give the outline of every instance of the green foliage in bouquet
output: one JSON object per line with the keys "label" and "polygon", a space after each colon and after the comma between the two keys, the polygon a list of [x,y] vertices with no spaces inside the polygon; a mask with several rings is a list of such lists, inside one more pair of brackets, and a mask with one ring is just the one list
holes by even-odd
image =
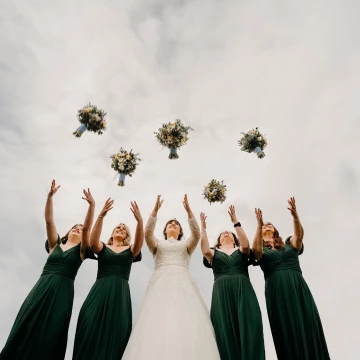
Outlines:
{"label": "green foliage in bouquet", "polygon": [[120,186],[125,186],[125,175],[129,175],[131,177],[135,171],[141,160],[138,156],[140,154],[134,153],[131,149],[129,153],[121,147],[119,152],[117,154],[111,155],[112,162],[111,167],[120,174],[120,178],[118,184]]}
{"label": "green foliage in bouquet", "polygon": [[244,135],[243,136],[239,141],[239,145],[241,148],[241,150],[246,152],[251,153],[253,152],[257,154],[258,158],[264,158],[265,156],[264,150],[267,145],[267,141],[265,137],[260,133],[257,127],[253,129],[246,133],[240,133]]}
{"label": "green foliage in bouquet", "polygon": [[223,184],[223,181],[219,182],[219,181],[212,179],[209,184],[204,187],[204,189],[203,193],[204,199],[208,200],[210,204],[216,202],[218,202],[223,203],[226,199],[226,194],[227,188],[226,190],[226,185]]}
{"label": "green foliage in bouquet", "polygon": [[99,109],[97,106],[89,104],[84,107],[78,111],[78,119],[81,124],[81,126],[73,133],[76,137],[80,137],[86,130],[97,133],[97,134],[101,135],[106,128],[107,125],[105,119],[106,114],[103,109]]}
{"label": "green foliage in bouquet", "polygon": [[170,149],[169,159],[176,159],[179,157],[177,153],[177,149],[185,145],[189,138],[188,135],[190,130],[194,130],[189,126],[184,126],[180,120],[181,119],[177,119],[174,123],[167,123],[163,124],[161,128],[159,128],[157,132],[154,132],[158,141],[161,145]]}

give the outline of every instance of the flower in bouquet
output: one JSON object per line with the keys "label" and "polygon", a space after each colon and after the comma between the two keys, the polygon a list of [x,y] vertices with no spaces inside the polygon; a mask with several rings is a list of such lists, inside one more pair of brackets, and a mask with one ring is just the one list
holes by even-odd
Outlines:
{"label": "flower in bouquet", "polygon": [[131,177],[135,170],[137,166],[141,160],[138,156],[140,154],[133,153],[133,150],[129,152],[120,147],[120,151],[117,154],[111,155],[112,162],[111,166],[114,170],[118,172],[120,176],[119,179],[118,186],[125,186],[125,176],[128,175]]}
{"label": "flower in bouquet", "polygon": [[175,122],[171,123],[167,123],[163,124],[161,128],[159,128],[157,132],[154,132],[158,141],[161,145],[170,149],[169,159],[175,159],[179,158],[176,150],[185,145],[189,138],[188,135],[190,130],[194,130],[189,126],[185,126],[178,118]]}
{"label": "flower in bouquet", "polygon": [[209,201],[210,204],[216,202],[218,202],[223,203],[226,199],[226,194],[227,188],[226,190],[226,185],[223,184],[223,181],[219,181],[212,179],[209,184],[204,187],[203,195],[205,199]]}
{"label": "flower in bouquet", "polygon": [[251,130],[246,133],[240,133],[244,135],[243,136],[238,142],[241,147],[241,150],[246,152],[251,153],[253,152],[257,154],[258,158],[264,158],[265,156],[264,150],[267,145],[267,141],[265,137],[260,133],[257,127],[256,128]]}
{"label": "flower in bouquet", "polygon": [[79,128],[72,134],[79,138],[86,130],[94,132],[101,135],[106,128],[107,125],[105,119],[106,114],[101,108],[100,110],[97,106],[89,104],[84,107],[78,111],[78,119],[81,124]]}

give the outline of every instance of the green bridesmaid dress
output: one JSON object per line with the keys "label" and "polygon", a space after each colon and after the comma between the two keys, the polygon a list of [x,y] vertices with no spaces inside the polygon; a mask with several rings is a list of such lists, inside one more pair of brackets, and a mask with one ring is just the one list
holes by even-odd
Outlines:
{"label": "green bridesmaid dress", "polygon": [[[65,356],[68,334],[68,330],[72,311],[74,292],[74,280],[82,261],[80,255],[80,244],[65,251],[60,247],[60,237],[58,237],[58,244],[49,256],[43,269],[41,276],[25,300],[21,307],[6,343],[0,355],[0,360],[63,360]],[[85,257],[90,258],[95,258],[89,249]],[[49,247],[46,241],[46,248],[49,253]]]}
{"label": "green bridesmaid dress", "polygon": [[127,344],[132,328],[132,312],[130,292],[128,281],[133,262],[141,261],[141,252],[134,260],[130,248],[118,253],[116,253],[104,244],[102,251],[98,255],[98,270],[97,279],[81,308],[79,315],[76,332],[73,354],[73,359],[96,360],[120,360]]}
{"label": "green bridesmaid dress", "polygon": [[238,359],[247,360],[261,360],[265,359],[263,329],[261,312],[255,292],[249,279],[248,268],[249,264],[247,256],[236,250],[230,255],[216,249],[214,249],[214,256],[211,264],[204,258],[203,262],[206,267],[212,267],[215,279],[213,289],[210,315],[214,328],[219,352],[222,360]]}
{"label": "green bridesmaid dress", "polygon": [[319,314],[315,303],[311,293],[303,277],[299,263],[298,256],[303,253],[303,248],[298,252],[290,243],[290,237],[286,240],[284,249],[275,250],[264,247],[262,256],[257,264],[260,265],[265,277],[265,292],[267,309],[270,325],[278,359],[283,360],[326,360],[330,359],[324,334]]}

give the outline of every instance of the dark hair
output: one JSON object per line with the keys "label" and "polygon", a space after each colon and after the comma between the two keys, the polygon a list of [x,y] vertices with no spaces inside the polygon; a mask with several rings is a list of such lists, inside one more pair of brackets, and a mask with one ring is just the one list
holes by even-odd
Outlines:
{"label": "dark hair", "polygon": [[[125,228],[127,235],[125,239],[123,240],[126,241],[128,244],[129,247],[131,244],[131,236],[129,227],[125,224],[124,223],[120,223],[113,229],[112,234],[115,230],[117,228],[121,225],[123,225]],[[109,245],[113,245],[113,236],[111,235],[107,243]]]}
{"label": "dark hair", "polygon": [[181,240],[181,239],[183,236],[183,230],[181,225],[176,219],[172,219],[168,221],[167,222],[163,230],[163,234],[165,238],[166,239],[167,239],[166,230],[167,227],[169,223],[174,222],[178,225],[179,225],[180,229],[180,232],[177,240]]}
{"label": "dark hair", "polygon": [[76,224],[65,234],[67,235],[65,235],[60,239],[61,243],[65,244],[67,242],[69,233],[77,226],[83,226],[83,224]]}
{"label": "dark hair", "polygon": [[[234,247],[239,247],[240,245],[239,239],[238,239],[234,233],[230,233],[233,235],[234,241]],[[217,244],[216,242],[215,247],[219,249],[221,246],[220,240],[221,236],[223,233],[224,232],[220,233],[217,239]]]}
{"label": "dark hair", "polygon": [[[265,224],[269,224],[273,226],[274,230],[273,238],[274,240],[274,248],[278,250],[279,249],[283,249],[285,245],[280,235],[279,236],[279,232],[272,223],[268,222]],[[265,247],[265,243],[263,239],[263,244]]]}

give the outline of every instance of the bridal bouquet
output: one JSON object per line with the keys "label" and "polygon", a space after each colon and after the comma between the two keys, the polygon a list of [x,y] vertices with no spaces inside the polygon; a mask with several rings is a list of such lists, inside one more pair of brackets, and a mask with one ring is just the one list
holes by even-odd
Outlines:
{"label": "bridal bouquet", "polygon": [[106,123],[105,119],[106,113],[101,109],[97,108],[97,106],[93,105],[89,104],[78,111],[78,119],[81,124],[79,128],[73,133],[76,137],[80,137],[86,130],[98,133],[100,136],[106,128]]}
{"label": "bridal bouquet", "polygon": [[203,193],[205,199],[207,199],[211,206],[211,203],[218,202],[223,203],[226,199],[226,194],[227,188],[226,190],[226,185],[223,184],[223,181],[220,182],[214,179],[210,181],[210,183],[206,186],[205,187]]}
{"label": "bridal bouquet", "polygon": [[137,166],[141,160],[138,156],[139,154],[132,153],[132,150],[129,152],[121,148],[117,154],[111,155],[112,162],[111,167],[120,174],[118,185],[123,187],[125,184],[125,176],[128,175],[131,177],[135,170]]}
{"label": "bridal bouquet", "polygon": [[188,126],[184,126],[178,118],[174,123],[167,123],[162,125],[155,134],[158,141],[161,145],[170,149],[169,159],[175,159],[179,158],[177,153],[177,149],[185,145],[189,138],[188,137],[189,130],[194,130]]}
{"label": "bridal bouquet", "polygon": [[265,156],[264,150],[267,145],[267,141],[265,137],[260,133],[257,127],[253,129],[246,133],[240,133],[244,135],[243,136],[239,141],[239,145],[241,146],[241,150],[250,153],[254,152],[255,153],[256,153],[259,159],[264,158]]}

